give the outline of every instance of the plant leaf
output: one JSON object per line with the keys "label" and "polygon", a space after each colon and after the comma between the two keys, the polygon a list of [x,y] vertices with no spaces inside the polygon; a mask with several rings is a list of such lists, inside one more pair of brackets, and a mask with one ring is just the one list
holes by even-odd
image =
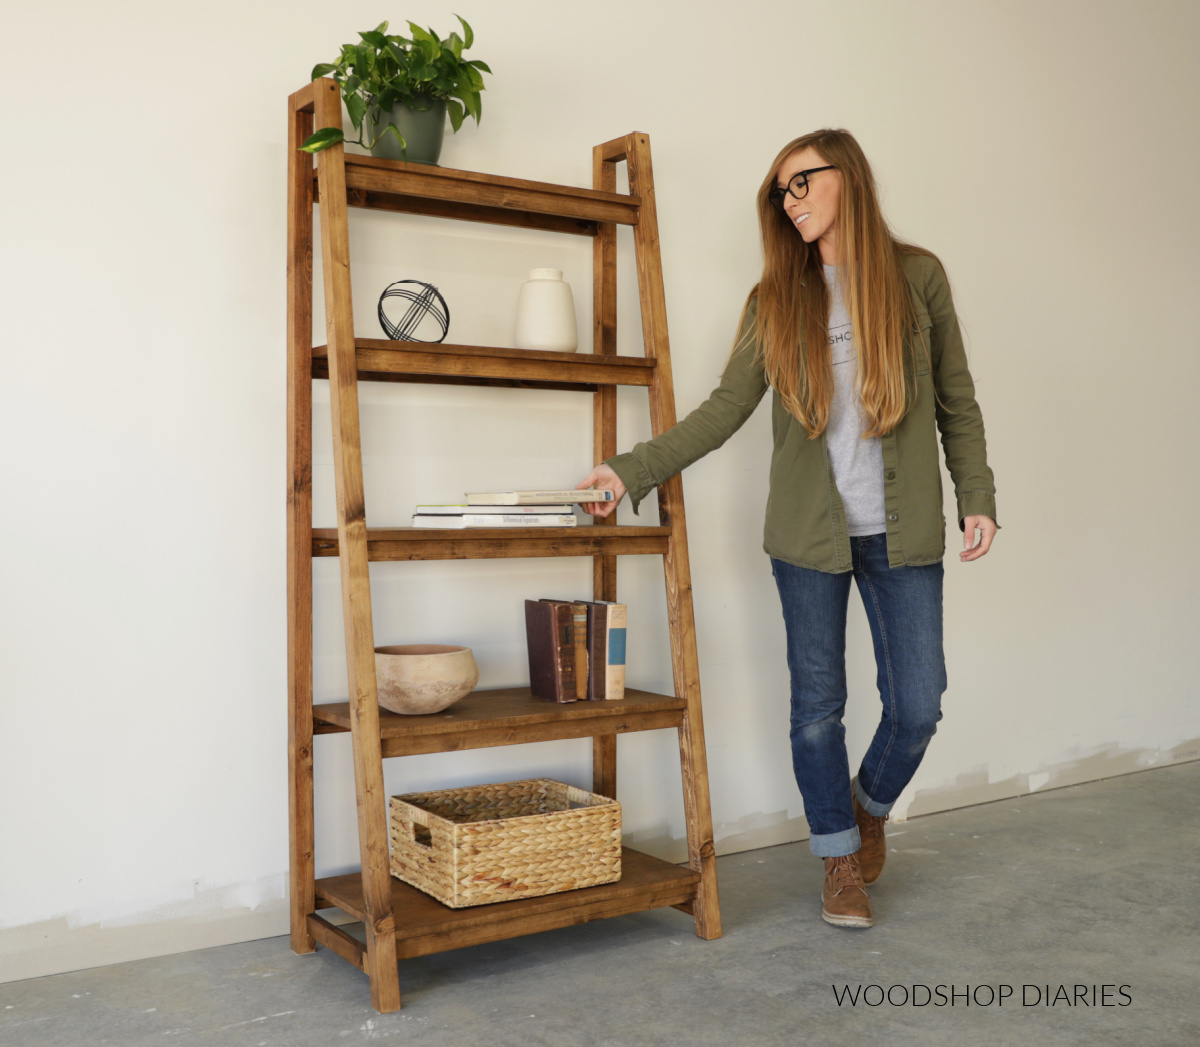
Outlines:
{"label": "plant leaf", "polygon": [[360,32],[359,34],[362,40],[368,44],[380,50],[384,49],[386,45],[386,39],[382,32],[376,31],[369,32]]}
{"label": "plant leaf", "polygon": [[312,154],[344,141],[344,133],[340,128],[327,127],[318,130],[308,137],[299,148]]}
{"label": "plant leaf", "polygon": [[435,35],[412,22],[408,23],[413,34],[414,40],[424,54],[428,62],[434,61],[441,55],[441,47]]}
{"label": "plant leaf", "polygon": [[389,123],[388,127],[384,129],[384,133],[379,136],[381,138],[390,133],[398,142],[402,150],[406,151],[407,147],[407,141],[394,123]]}
{"label": "plant leaf", "polygon": [[461,103],[452,98],[447,100],[447,110],[455,133],[461,128],[464,118],[464,109]]}
{"label": "plant leaf", "polygon": [[357,94],[353,94],[345,99],[346,107],[352,122],[356,130],[361,128],[363,117],[367,108],[366,102]]}
{"label": "plant leaf", "polygon": [[379,24],[374,31],[378,33],[386,33],[388,26],[388,21],[384,21]]}
{"label": "plant leaf", "polygon": [[491,74],[492,72],[488,65],[484,62],[479,60],[470,60],[467,64],[475,68]]}
{"label": "plant leaf", "polygon": [[452,32],[447,40],[448,47],[447,49],[451,51],[456,59],[461,59],[461,53],[464,45],[462,40],[456,32]]}
{"label": "plant leaf", "polygon": [[463,48],[469,48],[472,46],[474,38],[473,30],[464,18],[456,14],[455,16],[460,22],[464,31],[464,41]]}
{"label": "plant leaf", "polygon": [[374,63],[374,52],[372,48],[365,44],[361,44],[356,47],[356,71],[360,77],[365,77],[370,71]]}
{"label": "plant leaf", "polygon": [[478,97],[467,85],[459,85],[453,90],[452,94],[458,98],[461,99],[468,113],[478,121]]}
{"label": "plant leaf", "polygon": [[312,71],[312,75],[311,79],[315,80],[331,72],[337,68],[334,64],[322,63],[315,66]]}

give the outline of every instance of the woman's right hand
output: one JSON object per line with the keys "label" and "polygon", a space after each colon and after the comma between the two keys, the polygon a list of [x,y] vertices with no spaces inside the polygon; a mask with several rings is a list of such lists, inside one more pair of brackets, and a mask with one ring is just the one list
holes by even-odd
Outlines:
{"label": "woman's right hand", "polygon": [[580,506],[584,511],[596,517],[607,517],[613,513],[626,492],[626,488],[615,471],[605,464],[600,463],[587,478],[576,485],[576,490],[593,489],[610,490],[615,493],[614,501],[585,503]]}

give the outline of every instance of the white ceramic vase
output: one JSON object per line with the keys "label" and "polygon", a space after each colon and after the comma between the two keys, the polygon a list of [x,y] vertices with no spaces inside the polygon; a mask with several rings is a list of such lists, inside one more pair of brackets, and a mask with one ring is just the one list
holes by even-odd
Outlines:
{"label": "white ceramic vase", "polygon": [[514,343],[517,348],[561,352],[575,352],[578,348],[578,334],[571,286],[563,281],[560,269],[538,268],[530,271],[529,279],[521,286],[518,302]]}

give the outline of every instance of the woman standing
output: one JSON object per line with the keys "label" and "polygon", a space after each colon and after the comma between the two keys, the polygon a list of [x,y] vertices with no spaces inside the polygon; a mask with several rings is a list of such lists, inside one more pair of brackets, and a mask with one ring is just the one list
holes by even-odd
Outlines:
{"label": "woman standing", "polygon": [[[854,137],[844,130],[824,129],[794,140],[781,150],[757,195],[765,262],[761,280],[750,293],[721,383],[704,403],[669,431],[601,464],[579,486],[614,490],[617,500],[584,507],[595,516],[608,516],[627,492],[635,506],[653,488],[723,443],[748,419],[769,386],[773,391],[773,448],[764,541],[780,596],[786,629],[791,686],[791,738],[794,768],[811,833],[810,850],[825,861],[822,917],[837,926],[867,927],[874,923],[866,887],[878,879],[886,857],[883,822],[918,767],[938,721],[946,682],[942,644],[942,589],[945,540],[938,433],[955,488],[966,562],[987,554],[997,530],[993,475],[986,462],[984,431],[945,273],[933,253],[895,239],[882,216],[869,164]],[[850,777],[842,719],[846,702],[845,627],[851,577],[859,589],[873,635],[882,718],[854,779]]]}

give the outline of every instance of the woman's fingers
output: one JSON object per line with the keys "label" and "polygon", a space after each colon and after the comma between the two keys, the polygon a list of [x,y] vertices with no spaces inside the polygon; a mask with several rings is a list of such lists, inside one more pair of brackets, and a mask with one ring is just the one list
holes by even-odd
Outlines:
{"label": "woman's fingers", "polygon": [[[975,515],[964,518],[964,550],[960,555],[960,561],[968,562],[979,558],[987,554],[998,529],[996,523],[991,517],[983,515]],[[977,530],[979,534],[977,543],[976,538]]]}
{"label": "woman's fingers", "polygon": [[610,490],[614,492],[614,499],[606,502],[582,504],[583,510],[596,517],[607,517],[613,513],[626,492],[625,488],[618,475],[608,465],[600,464],[582,481],[575,486],[577,490],[589,489]]}

